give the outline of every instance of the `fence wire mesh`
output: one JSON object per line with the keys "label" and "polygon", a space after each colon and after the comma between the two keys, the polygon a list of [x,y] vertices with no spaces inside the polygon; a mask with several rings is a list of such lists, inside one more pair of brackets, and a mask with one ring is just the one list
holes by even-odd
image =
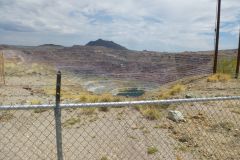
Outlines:
{"label": "fence wire mesh", "polygon": [[[156,160],[160,159],[173,160],[212,159],[219,160],[240,159],[240,103],[240,99],[230,100],[209,101],[199,102],[195,101],[187,102],[170,100],[168,104],[151,105],[116,107],[97,107],[97,108],[69,106],[65,105],[61,108],[62,116],[61,121],[62,125],[63,155],[64,159],[73,160],[85,159],[94,160],[127,160],[131,159],[144,160]],[[56,144],[54,114],[54,109],[40,109],[20,110],[0,110],[0,159],[56,159]],[[176,122],[169,118],[169,110],[177,110],[183,114],[184,120]]]}
{"label": "fence wire mesh", "polygon": [[56,159],[55,133],[55,129],[54,116],[52,110],[34,109],[36,110],[10,110],[0,111],[0,159],[9,160],[44,159]]}

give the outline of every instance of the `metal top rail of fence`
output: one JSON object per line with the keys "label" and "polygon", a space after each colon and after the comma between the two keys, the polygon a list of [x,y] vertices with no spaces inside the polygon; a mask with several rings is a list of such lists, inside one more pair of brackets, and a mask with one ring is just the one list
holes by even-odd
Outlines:
{"label": "metal top rail of fence", "polygon": [[[232,96],[228,97],[221,97],[201,98],[196,98],[182,99],[178,99],[158,100],[154,100],[136,101],[132,101],[112,102],[108,102],[88,103],[80,103],[72,104],[74,103],[64,104],[60,104],[59,108],[81,108],[94,107],[98,108],[105,107],[121,107],[128,106],[147,105],[155,105],[168,104],[181,103],[200,102],[217,101],[236,100],[240,100],[240,96]],[[56,105],[54,104],[43,104],[39,105],[6,105],[0,106],[0,110],[23,110],[42,109],[51,109],[55,108]]]}

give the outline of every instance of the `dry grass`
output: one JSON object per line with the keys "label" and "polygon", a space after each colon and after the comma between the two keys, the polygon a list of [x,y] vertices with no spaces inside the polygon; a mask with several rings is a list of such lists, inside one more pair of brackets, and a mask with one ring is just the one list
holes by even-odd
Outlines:
{"label": "dry grass", "polygon": [[32,63],[33,64],[25,64],[20,62],[16,62],[6,61],[5,64],[6,75],[24,76],[31,75],[46,75],[50,74],[55,73],[54,67],[48,65]]}
{"label": "dry grass", "polygon": [[109,107],[101,107],[99,108],[98,109],[98,110],[104,112],[108,112],[109,111]]}
{"label": "dry grass", "polygon": [[77,117],[74,117],[67,119],[63,124],[62,123],[63,127],[69,127],[74,125],[80,122],[80,118]]}
{"label": "dry grass", "polygon": [[95,113],[96,109],[97,108],[82,108],[81,111],[82,114],[87,115],[91,115]]}
{"label": "dry grass", "polygon": [[14,118],[14,116],[11,112],[7,111],[2,111],[4,112],[0,112],[0,122],[6,122]]}
{"label": "dry grass", "polygon": [[[148,93],[144,95],[144,99],[168,99],[173,96],[175,96],[182,92],[186,89],[184,85],[180,84],[175,84],[168,88],[163,90],[161,90],[157,92],[151,93],[153,94],[148,94]],[[150,120],[156,120],[161,118],[162,111],[170,107],[169,105],[161,105],[156,106],[145,106],[147,107],[139,106],[135,107],[144,117]]]}
{"label": "dry grass", "polygon": [[236,108],[231,111],[232,112],[236,114],[240,114],[240,108]]}
{"label": "dry grass", "polygon": [[148,147],[147,150],[147,152],[149,155],[154,154],[159,151],[158,150],[156,147]]}
{"label": "dry grass", "polygon": [[160,119],[161,115],[161,111],[155,107],[153,106],[149,106],[145,107],[139,107],[139,110],[142,115],[146,118],[150,120],[155,120]]}
{"label": "dry grass", "polygon": [[181,84],[176,84],[174,85],[169,88],[164,90],[160,90],[157,97],[159,99],[167,99],[180,93],[185,91],[185,86]]}
{"label": "dry grass", "polygon": [[235,72],[236,67],[237,63],[237,59],[233,57],[231,58],[224,57],[220,57],[217,67],[217,72],[219,73],[230,74],[234,74]]}
{"label": "dry grass", "polygon": [[52,88],[48,87],[45,87],[47,88],[43,88],[43,93],[47,95],[48,96],[55,96],[56,94],[56,89],[51,87]]}
{"label": "dry grass", "polygon": [[107,160],[109,159],[105,156],[103,156],[103,158],[102,156],[100,160]]}
{"label": "dry grass", "polygon": [[185,86],[181,84],[178,84],[171,86],[169,90],[168,91],[170,95],[175,95],[181,92],[185,91]]}
{"label": "dry grass", "polygon": [[207,82],[226,82],[230,80],[231,78],[231,76],[227,74],[219,73],[215,74],[214,74],[210,76],[207,78]]}
{"label": "dry grass", "polygon": [[47,111],[49,109],[34,109],[34,113],[42,113]]}
{"label": "dry grass", "polygon": [[183,160],[178,154],[176,157],[176,160]]}
{"label": "dry grass", "polygon": [[234,126],[235,125],[231,122],[220,122],[216,124],[211,126],[211,130],[214,131],[224,131],[228,132],[232,130],[233,130]]}
{"label": "dry grass", "polygon": [[[61,90],[61,96],[62,100],[67,100],[81,103],[86,102],[90,103],[99,102],[117,102],[125,99],[123,97],[115,96],[114,96],[110,94],[104,93],[106,94],[95,94],[91,92],[89,92],[80,87],[74,89],[70,88],[65,88]],[[55,88],[44,88],[43,91],[46,95],[50,95],[54,96],[56,93]]]}
{"label": "dry grass", "polygon": [[32,99],[27,103],[29,103],[33,105],[37,105],[41,104],[41,101],[37,99]]}

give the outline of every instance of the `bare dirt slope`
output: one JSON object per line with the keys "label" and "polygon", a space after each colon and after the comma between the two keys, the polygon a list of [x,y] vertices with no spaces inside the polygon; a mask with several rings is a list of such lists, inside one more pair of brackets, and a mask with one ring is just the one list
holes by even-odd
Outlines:
{"label": "bare dirt slope", "polygon": [[[62,114],[63,140],[64,159],[123,160],[133,159],[140,160],[157,160],[161,159],[170,160],[189,160],[196,159],[219,160],[240,159],[239,141],[240,135],[240,117],[239,100],[229,101],[175,104],[171,105],[126,107],[106,109],[87,108],[77,109],[63,109]],[[87,79],[74,75],[73,71],[79,74],[93,75],[97,76],[103,74],[113,75],[127,73],[139,73],[141,81],[153,80],[158,86],[153,90],[135,99],[154,99],[166,97],[173,98],[240,95],[239,80],[231,79],[224,81],[208,81],[208,75],[190,77],[160,86],[163,81],[159,79],[164,69],[167,74],[169,69],[182,73],[187,76],[184,71],[186,66],[191,68],[187,71],[199,71],[198,67],[194,66],[196,62],[195,56],[181,54],[175,55],[150,53],[146,52],[139,56],[137,52],[123,53],[105,49],[82,47],[63,48],[59,45],[49,51],[49,46],[43,48],[17,48],[4,51],[7,57],[6,66],[6,85],[0,87],[0,101],[2,105],[21,104],[31,104],[54,103],[56,66],[66,68],[63,72],[62,103],[69,103],[107,101],[133,100],[129,98],[119,97],[108,95],[99,95],[86,91],[83,86]],[[0,159],[33,159],[56,159],[54,120],[54,112],[50,110],[43,110],[35,109],[27,111],[18,110],[10,111],[0,111]],[[185,118],[185,122],[176,123],[166,117],[169,110],[180,110]],[[205,66],[205,54],[199,54],[203,60],[199,66],[201,68]],[[177,60],[184,62],[185,66],[178,66]],[[77,70],[66,70],[68,64],[72,69],[75,65]],[[76,63],[72,60],[68,57],[74,57]],[[149,71],[155,76],[148,76]],[[132,81],[136,78],[129,77]],[[182,56],[187,58],[180,60]]]}
{"label": "bare dirt slope", "polygon": [[[142,106],[105,109],[64,109],[62,113],[63,139],[64,159],[95,159],[126,160],[130,159],[145,160],[154,159],[152,160],[165,159],[180,160],[205,159],[218,160],[239,159],[240,152],[239,147],[239,133],[240,127],[239,123],[240,119],[239,100],[235,101],[173,104],[169,106],[149,106],[146,108]],[[55,159],[56,153],[55,146],[54,113],[52,110],[42,110],[37,109],[26,111],[0,111],[0,125],[2,129],[0,131],[0,159]],[[55,83],[55,70],[48,67],[36,64],[30,66],[20,63],[12,63],[13,59],[7,64],[7,85],[0,88],[1,98],[1,103],[6,104],[31,104],[54,103]],[[207,81],[208,76],[197,76],[170,83],[140,97],[137,99],[147,99],[152,98],[151,95],[157,95],[168,92],[169,87],[180,84],[186,89],[179,91],[171,91],[171,98],[183,98],[187,95],[194,97],[198,97],[228,95],[239,95],[239,80],[230,79],[223,82],[220,81],[212,82]],[[63,74],[62,103],[84,101],[91,95],[83,90],[81,83],[82,79],[71,74],[72,73]],[[185,122],[178,123],[174,122],[167,118],[168,111],[173,109],[181,111],[185,117]],[[109,101],[109,98],[103,97],[98,101]],[[96,101],[96,99],[91,99],[91,101]],[[131,100],[129,99],[119,99],[122,100]]]}

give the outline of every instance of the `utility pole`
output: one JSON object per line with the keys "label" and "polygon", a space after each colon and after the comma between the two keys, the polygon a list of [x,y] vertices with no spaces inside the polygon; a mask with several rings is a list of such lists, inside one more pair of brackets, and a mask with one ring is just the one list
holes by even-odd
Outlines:
{"label": "utility pole", "polygon": [[240,56],[240,28],[239,31],[239,38],[238,51],[237,62],[236,69],[236,73],[235,78],[238,78],[239,72]]}
{"label": "utility pole", "polygon": [[214,60],[213,73],[215,74],[217,71],[217,66],[218,56],[219,40],[220,23],[221,7],[221,0],[218,0],[217,15],[217,25],[215,29],[216,38],[215,43],[215,49]]}

